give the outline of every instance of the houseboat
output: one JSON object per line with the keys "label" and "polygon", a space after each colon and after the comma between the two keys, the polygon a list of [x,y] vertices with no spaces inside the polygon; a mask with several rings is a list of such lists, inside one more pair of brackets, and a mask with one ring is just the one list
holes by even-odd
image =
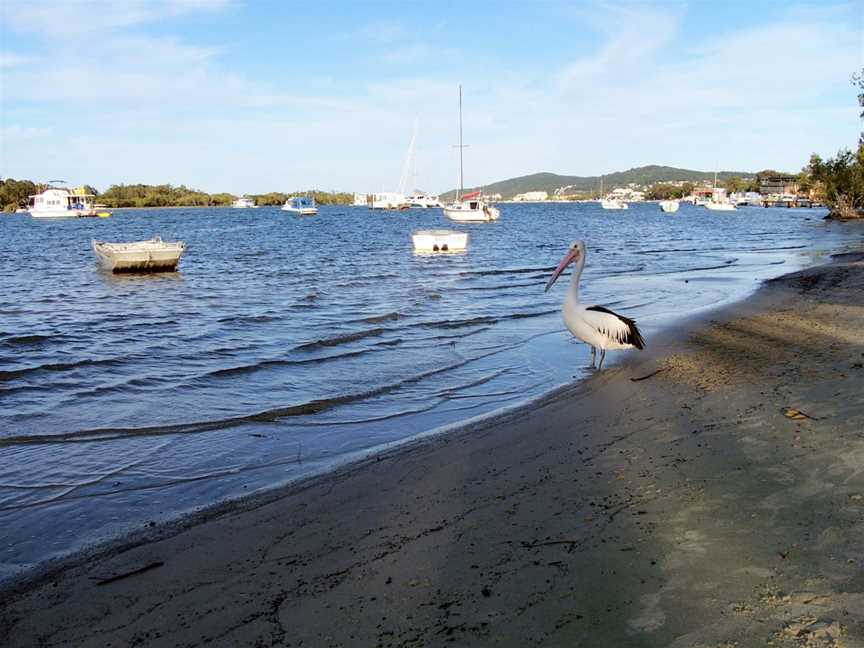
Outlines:
{"label": "houseboat", "polygon": [[87,193],[83,186],[72,190],[64,188],[50,188],[39,194],[30,196],[32,203],[29,209],[30,215],[35,218],[59,218],[92,217],[98,216],[94,204],[95,195]]}

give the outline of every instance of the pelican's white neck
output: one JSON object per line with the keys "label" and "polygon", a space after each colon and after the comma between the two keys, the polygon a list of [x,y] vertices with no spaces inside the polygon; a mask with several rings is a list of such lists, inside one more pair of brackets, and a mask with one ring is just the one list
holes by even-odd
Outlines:
{"label": "pelican's white neck", "polygon": [[578,302],[579,292],[579,283],[585,262],[585,253],[579,255],[577,259],[575,260],[573,269],[570,280],[569,291],[574,301]]}

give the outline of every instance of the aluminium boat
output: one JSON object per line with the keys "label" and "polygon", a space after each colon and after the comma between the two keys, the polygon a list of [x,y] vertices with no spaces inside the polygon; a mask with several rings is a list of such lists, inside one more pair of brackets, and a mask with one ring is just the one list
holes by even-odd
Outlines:
{"label": "aluminium boat", "polygon": [[100,267],[113,273],[130,272],[152,272],[175,271],[186,244],[182,241],[165,242],[158,236],[150,240],[133,242],[120,242],[114,243],[92,240],[92,246]]}

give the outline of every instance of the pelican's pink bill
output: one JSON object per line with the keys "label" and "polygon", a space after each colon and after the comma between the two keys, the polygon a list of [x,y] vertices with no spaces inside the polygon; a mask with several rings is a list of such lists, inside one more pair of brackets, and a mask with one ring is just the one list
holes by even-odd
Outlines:
{"label": "pelican's pink bill", "polygon": [[549,289],[555,282],[564,269],[577,257],[579,253],[577,249],[570,249],[554,271],[551,277],[544,288],[544,292],[547,292]]}

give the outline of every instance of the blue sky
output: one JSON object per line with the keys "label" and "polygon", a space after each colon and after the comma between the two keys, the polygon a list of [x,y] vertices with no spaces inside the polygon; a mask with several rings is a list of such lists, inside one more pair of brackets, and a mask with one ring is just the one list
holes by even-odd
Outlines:
{"label": "blue sky", "polygon": [[395,189],[416,119],[418,126],[416,165],[418,186],[439,192],[453,187],[457,178],[457,85],[463,84],[466,184],[473,185],[541,171],[588,176],[653,163],[708,170],[800,169],[814,151],[826,156],[855,143],[861,126],[850,76],[864,65],[864,0],[840,3],[736,2],[361,2],[296,2],[220,0],[66,0],[62,2],[0,1],[0,176],[90,183],[101,189],[120,182],[184,184],[209,191],[256,192],[310,188],[371,191]]}

